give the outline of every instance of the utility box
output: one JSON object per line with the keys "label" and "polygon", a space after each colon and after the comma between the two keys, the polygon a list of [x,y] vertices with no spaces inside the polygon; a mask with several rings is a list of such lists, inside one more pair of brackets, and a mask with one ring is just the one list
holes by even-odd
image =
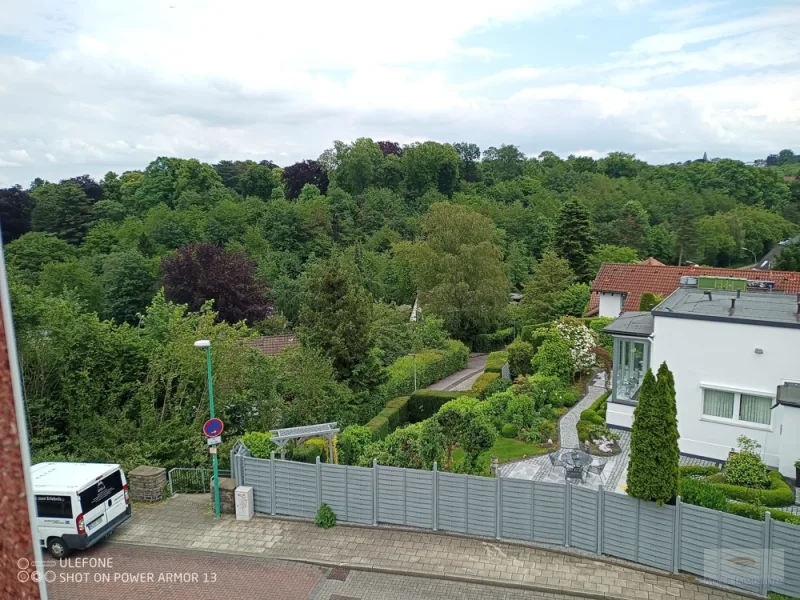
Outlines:
{"label": "utility box", "polygon": [[235,491],[235,512],[237,520],[250,520],[254,514],[254,509],[253,488],[248,486],[238,486]]}

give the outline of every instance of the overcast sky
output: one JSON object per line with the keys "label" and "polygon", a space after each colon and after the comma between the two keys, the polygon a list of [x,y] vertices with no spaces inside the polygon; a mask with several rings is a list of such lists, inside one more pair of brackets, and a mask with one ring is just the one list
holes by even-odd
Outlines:
{"label": "overcast sky", "polygon": [[754,159],[790,146],[800,152],[800,4],[795,0],[407,0],[395,4],[370,0],[164,0],[0,0],[0,185],[27,184],[36,176],[54,180],[85,173],[98,177],[109,170],[140,169],[160,154],[214,162],[220,159],[269,159],[281,165],[316,157],[336,139],[349,141],[363,136],[406,143],[417,140],[470,141],[482,147],[512,142],[532,156],[544,150],[600,156],[615,149],[635,153],[649,162],[664,163],[707,155]]}

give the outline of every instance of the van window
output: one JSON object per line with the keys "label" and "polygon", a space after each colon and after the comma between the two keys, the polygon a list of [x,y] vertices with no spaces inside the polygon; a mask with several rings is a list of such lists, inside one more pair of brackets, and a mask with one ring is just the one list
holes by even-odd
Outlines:
{"label": "van window", "polygon": [[52,496],[36,495],[36,502],[37,516],[41,518],[48,518],[71,519],[73,516],[72,511],[71,498],[68,496]]}
{"label": "van window", "polygon": [[98,506],[102,504],[123,490],[123,486],[121,472],[117,470],[91,486],[79,494],[83,513],[86,514]]}

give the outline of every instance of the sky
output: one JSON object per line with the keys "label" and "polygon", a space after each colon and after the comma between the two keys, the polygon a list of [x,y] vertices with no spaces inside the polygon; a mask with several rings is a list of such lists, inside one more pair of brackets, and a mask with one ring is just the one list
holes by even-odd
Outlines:
{"label": "sky", "polygon": [[318,156],[336,140],[351,141],[360,137],[409,143],[416,141],[473,142],[483,148],[513,143],[531,157],[544,151],[600,157],[611,151],[628,151],[651,163],[666,163],[709,155],[751,160],[800,144],[800,0],[405,0],[399,4],[364,0],[271,0],[0,0],[0,186],[29,183],[35,176],[54,181],[86,173],[94,176],[143,168],[158,155],[206,160],[269,159],[283,166]]}

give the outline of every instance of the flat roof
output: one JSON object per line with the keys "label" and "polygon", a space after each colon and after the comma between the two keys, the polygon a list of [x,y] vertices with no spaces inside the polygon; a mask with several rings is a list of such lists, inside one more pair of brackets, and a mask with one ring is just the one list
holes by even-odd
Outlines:
{"label": "flat roof", "polygon": [[712,290],[684,287],[676,290],[653,310],[652,314],[657,317],[682,318],[748,324],[777,327],[800,328],[800,315],[798,315],[798,295],[775,292],[752,292],[744,291],[738,294],[732,291]]}
{"label": "flat roof", "polygon": [[62,491],[79,490],[85,487],[88,483],[101,477],[112,471],[120,468],[119,464],[91,463],[49,462],[34,464],[31,468],[32,485],[34,492],[43,491]]}
{"label": "flat roof", "polygon": [[603,333],[608,333],[614,335],[626,335],[638,337],[647,337],[653,333],[654,318],[650,312],[633,311],[635,312],[625,312],[603,329]]}

